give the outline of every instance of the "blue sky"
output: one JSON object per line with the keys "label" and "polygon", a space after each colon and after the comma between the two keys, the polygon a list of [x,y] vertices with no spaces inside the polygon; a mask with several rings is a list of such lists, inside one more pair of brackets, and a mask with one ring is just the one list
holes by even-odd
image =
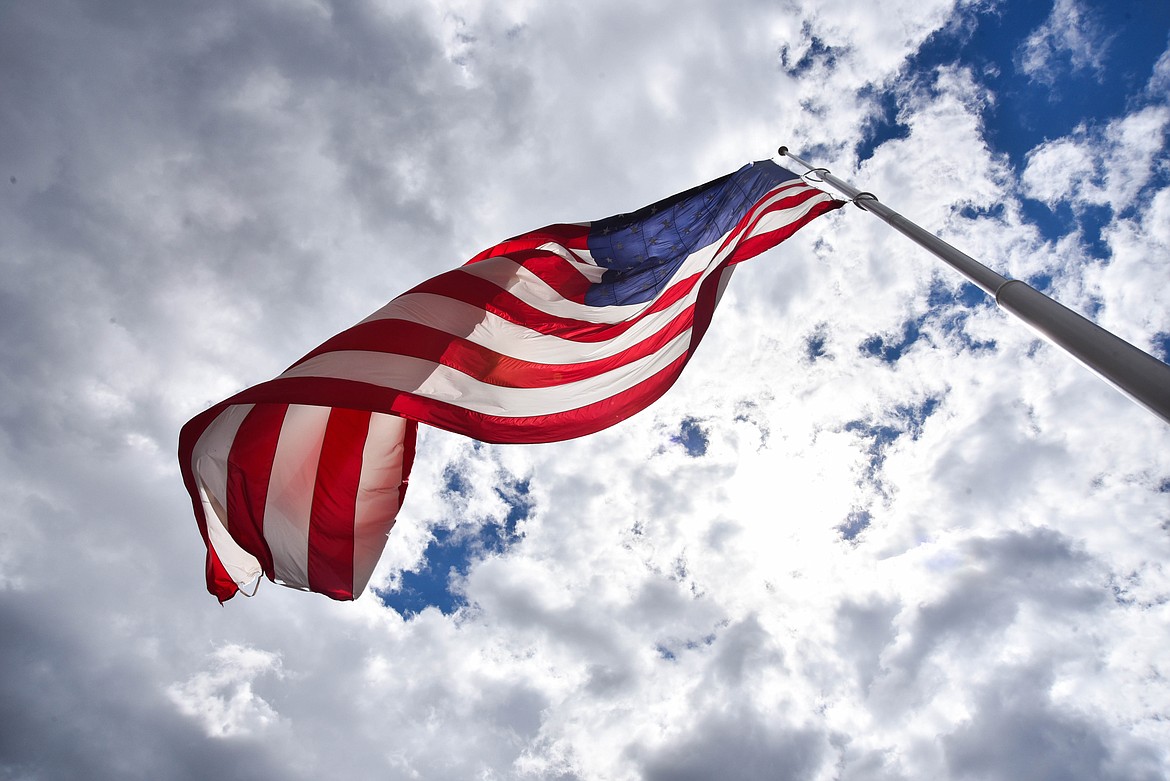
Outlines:
{"label": "blue sky", "polygon": [[454,779],[1160,779],[1169,773],[1170,429],[1012,320],[944,266],[859,209],[842,208],[737,270],[701,347],[676,386],[650,409],[599,435],[545,446],[495,447],[425,428],[405,505],[365,596],[347,605],[264,582],[256,597],[219,605],[203,591],[203,549],[174,460],[178,427],[209,404],[265,379],[401,292],[508,236],[554,222],[592,220],[632,210],[791,147],[1006,275],[1026,280],[1165,361],[1170,349],[1170,146],[1170,7],[1164,2],[879,0],[875,2],[547,3],[496,0],[107,3],[7,2],[0,29],[0,488],[0,778],[352,777]]}

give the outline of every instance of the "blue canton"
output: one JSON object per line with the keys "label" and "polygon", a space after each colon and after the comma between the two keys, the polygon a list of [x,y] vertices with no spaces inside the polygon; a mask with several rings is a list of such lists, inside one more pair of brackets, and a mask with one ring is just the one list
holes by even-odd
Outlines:
{"label": "blue canton", "polygon": [[585,303],[596,306],[646,303],[658,295],[690,254],[715,241],[732,229],[749,209],[772,188],[798,176],[770,161],[759,161],[745,166],[738,171],[628,214],[621,214],[592,223],[588,243],[593,258],[598,265],[607,269],[601,282],[593,285],[586,293]]}

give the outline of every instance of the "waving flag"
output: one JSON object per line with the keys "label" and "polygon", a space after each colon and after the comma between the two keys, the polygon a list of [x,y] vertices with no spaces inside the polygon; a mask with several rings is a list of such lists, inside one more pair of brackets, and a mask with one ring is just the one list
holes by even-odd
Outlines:
{"label": "waving flag", "polygon": [[464,265],[421,284],[306,355],[277,378],[245,390],[198,415],[184,426],[178,443],[181,469],[207,549],[208,590],[223,602],[262,574],[285,585],[352,600],[364,590],[400,508],[413,457],[417,421],[490,442],[525,443],[558,441],[596,432],[635,414],[661,396],[679,376],[709,324],[732,266],[776,245],[812,219],[842,204],[768,160],[633,212],[590,223],[553,225],[509,240],[483,252]]}

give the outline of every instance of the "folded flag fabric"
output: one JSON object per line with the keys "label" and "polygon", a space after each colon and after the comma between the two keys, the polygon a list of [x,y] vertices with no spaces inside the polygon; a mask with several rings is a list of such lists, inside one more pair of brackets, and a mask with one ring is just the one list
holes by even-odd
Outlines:
{"label": "folded flag fabric", "polygon": [[278,377],[245,390],[199,414],[184,426],[179,441],[180,467],[207,550],[207,589],[223,601],[260,577],[339,599],[355,599],[366,587],[406,493],[418,421],[496,444],[551,442],[595,433],[640,411],[662,395],[678,377],[705,332],[733,265],[775,246],[816,217],[842,204],[771,161],[762,161],[639,210],[589,223],[552,225],[502,242],[457,268],[426,281],[307,354]]}

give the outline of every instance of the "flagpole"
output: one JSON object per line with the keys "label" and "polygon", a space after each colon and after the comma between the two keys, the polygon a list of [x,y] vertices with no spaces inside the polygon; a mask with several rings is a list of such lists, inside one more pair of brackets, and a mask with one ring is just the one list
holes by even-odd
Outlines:
{"label": "flagpole", "polygon": [[813,174],[848,197],[860,208],[875,215],[958,271],[973,284],[992,296],[1000,307],[1015,315],[1051,342],[1062,348],[1097,374],[1166,422],[1170,424],[1170,366],[1104,329],[1019,280],[1009,280],[882,204],[873,194],[860,191],[832,175],[826,168],[815,168],[782,145],[778,151],[780,155],[789,157],[807,169],[805,176]]}

